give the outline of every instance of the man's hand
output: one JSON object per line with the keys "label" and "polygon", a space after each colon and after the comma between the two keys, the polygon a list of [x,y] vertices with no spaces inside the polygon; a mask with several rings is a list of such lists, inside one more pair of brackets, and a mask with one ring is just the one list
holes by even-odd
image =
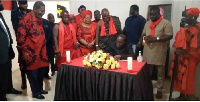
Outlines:
{"label": "man's hand", "polygon": [[87,46],[89,48],[91,48],[95,45],[93,43],[89,43]]}
{"label": "man's hand", "polygon": [[56,52],[56,58],[59,59],[60,59],[61,55],[59,51],[57,54]]}
{"label": "man's hand", "polygon": [[180,55],[183,54],[187,53],[187,51],[183,49],[179,48],[176,50],[176,54]]}
{"label": "man's hand", "polygon": [[115,54],[114,59],[118,61],[119,59],[120,61],[121,55],[116,55]]}
{"label": "man's hand", "polygon": [[23,55],[24,60],[27,61],[29,57],[29,54],[27,53]]}
{"label": "man's hand", "polygon": [[74,44],[74,48],[77,49],[78,48],[80,44],[78,42]]}
{"label": "man's hand", "polygon": [[151,44],[149,43],[156,42],[157,41],[156,37],[154,37],[150,35],[146,36],[145,39],[146,43]]}

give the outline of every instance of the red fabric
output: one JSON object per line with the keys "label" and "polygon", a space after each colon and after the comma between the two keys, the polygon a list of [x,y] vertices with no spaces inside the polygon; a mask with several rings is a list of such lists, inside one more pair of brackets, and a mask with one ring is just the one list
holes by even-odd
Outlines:
{"label": "red fabric", "polygon": [[70,22],[74,28],[77,35],[78,26],[77,23],[73,22]]}
{"label": "red fabric", "polygon": [[78,24],[82,23],[83,21],[84,23],[84,20],[81,16],[80,14],[75,16],[76,22]]}
{"label": "red fabric", "polygon": [[153,36],[155,35],[155,31],[156,25],[158,25],[162,20],[163,19],[161,15],[160,17],[157,21],[153,22],[152,21],[149,27],[151,28],[151,30],[150,35]]}
{"label": "red fabric", "polygon": [[[94,41],[96,32],[96,26],[93,22],[90,27],[91,28],[84,27],[81,25],[79,25],[78,32],[77,31],[78,37],[79,41],[80,39],[84,39],[87,43],[92,43],[90,42]],[[84,55],[85,55],[94,51],[95,46],[92,48],[87,48],[85,45],[81,44],[80,43],[80,48],[83,56]]]}
{"label": "red fabric", "polygon": [[[120,68],[119,69],[111,70],[112,69],[108,70],[111,71],[123,73],[129,73],[130,74],[137,75],[138,73],[142,68],[145,64],[147,62],[142,62],[140,63],[136,61],[138,60],[133,60],[132,65],[133,63],[133,72],[131,73],[128,72],[127,69],[127,61],[119,61],[120,65]],[[70,65],[82,67],[86,68],[88,67],[86,67],[82,64],[83,60],[84,57],[80,57],[80,58],[75,59],[71,61],[72,62],[67,64]],[[64,63],[62,64],[66,64],[68,63]]]}
{"label": "red fabric", "polygon": [[200,12],[198,8],[189,8],[191,9],[187,9],[186,12],[191,15],[198,17],[199,17],[199,14]]}
{"label": "red fabric", "polygon": [[89,10],[85,10],[87,11],[82,11],[81,14],[84,19],[86,15],[89,14],[91,17],[92,20],[92,12]]}
{"label": "red fabric", "polygon": [[16,39],[17,39],[17,47],[21,52],[22,50],[22,54],[29,54],[29,56],[28,61],[25,62],[27,66],[26,67],[27,70],[34,70],[39,68],[48,66],[48,59],[46,50],[46,46],[45,33],[44,34],[42,19],[36,19],[33,11],[29,13],[27,13],[25,17],[19,21],[19,27],[18,27]]}
{"label": "red fabric", "polygon": [[2,2],[2,4],[5,10],[12,10],[12,0],[1,0]]}
{"label": "red fabric", "polygon": [[[109,28],[109,34],[111,35],[115,35],[117,33],[113,20],[111,16],[110,15]],[[105,25],[103,19],[101,21],[101,32],[100,36],[106,36]]]}
{"label": "red fabric", "polygon": [[56,60],[58,67],[59,69],[61,64],[62,63],[66,61],[66,51],[69,50],[70,50],[70,56],[71,60],[75,58],[77,58],[81,56],[79,47],[78,49],[74,49],[74,44],[77,43],[76,34],[76,32],[72,24],[69,23],[65,28],[64,25],[62,21],[59,24],[59,34],[58,38],[59,38],[58,40],[59,50],[61,54],[61,58]]}
{"label": "red fabric", "polygon": [[74,14],[70,14],[69,17],[69,18],[74,17],[75,17]]}
{"label": "red fabric", "polygon": [[[174,83],[174,89],[182,93],[187,94],[194,94],[194,83],[195,73],[197,66],[200,61],[200,47],[198,46],[199,42],[198,42],[200,35],[200,29],[197,29],[195,26],[193,26],[189,28],[180,28],[182,29],[178,32],[177,33],[176,37],[175,42],[173,45],[173,46],[175,49],[176,52],[177,48],[180,48],[184,49],[188,52],[185,54],[179,55],[177,70],[177,74]],[[172,75],[174,66],[174,62],[172,62],[171,66],[170,75]],[[196,26],[198,26],[200,28],[200,23],[196,24]],[[175,54],[173,57],[173,61],[175,58]]]}

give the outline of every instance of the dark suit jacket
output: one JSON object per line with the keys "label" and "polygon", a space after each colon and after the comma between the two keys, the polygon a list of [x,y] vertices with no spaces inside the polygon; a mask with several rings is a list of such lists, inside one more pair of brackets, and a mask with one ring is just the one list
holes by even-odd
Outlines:
{"label": "dark suit jacket", "polygon": [[11,45],[13,42],[13,40],[12,40],[10,32],[8,27],[4,19],[2,14],[0,12],[0,17],[2,20],[4,24],[9,35],[10,42],[10,44],[8,47],[8,42],[9,40],[8,40],[6,32],[5,32],[3,27],[0,25],[0,64],[4,64],[5,63],[10,59],[14,58],[14,52]]}
{"label": "dark suit jacket", "polygon": [[53,60],[54,56],[54,50],[53,45],[54,47],[53,33],[53,28],[55,24],[49,23],[48,20],[44,19],[43,20],[43,26],[45,34],[45,37],[47,42],[46,43],[47,53],[49,61]]}

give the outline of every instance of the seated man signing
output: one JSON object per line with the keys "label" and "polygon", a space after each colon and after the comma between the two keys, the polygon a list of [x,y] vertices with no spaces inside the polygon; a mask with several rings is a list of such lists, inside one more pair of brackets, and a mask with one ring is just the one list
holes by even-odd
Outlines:
{"label": "seated man signing", "polygon": [[126,36],[122,34],[119,34],[117,37],[116,41],[113,41],[105,51],[106,53],[110,53],[110,55],[114,56],[115,60],[126,60],[128,56],[129,57],[133,57],[134,59],[134,54],[133,52],[132,45],[128,43],[126,43]]}

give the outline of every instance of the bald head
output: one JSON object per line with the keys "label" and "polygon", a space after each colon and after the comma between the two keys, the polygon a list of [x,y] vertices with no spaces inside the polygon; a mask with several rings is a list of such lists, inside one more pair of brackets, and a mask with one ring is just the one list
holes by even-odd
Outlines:
{"label": "bald head", "polygon": [[104,22],[109,22],[109,15],[110,17],[109,12],[107,8],[103,8],[105,9],[102,9],[101,14],[102,16],[102,20],[103,18]]}
{"label": "bald head", "polygon": [[117,48],[119,48],[123,46],[126,42],[126,36],[124,34],[120,34],[117,36],[116,43]]}

